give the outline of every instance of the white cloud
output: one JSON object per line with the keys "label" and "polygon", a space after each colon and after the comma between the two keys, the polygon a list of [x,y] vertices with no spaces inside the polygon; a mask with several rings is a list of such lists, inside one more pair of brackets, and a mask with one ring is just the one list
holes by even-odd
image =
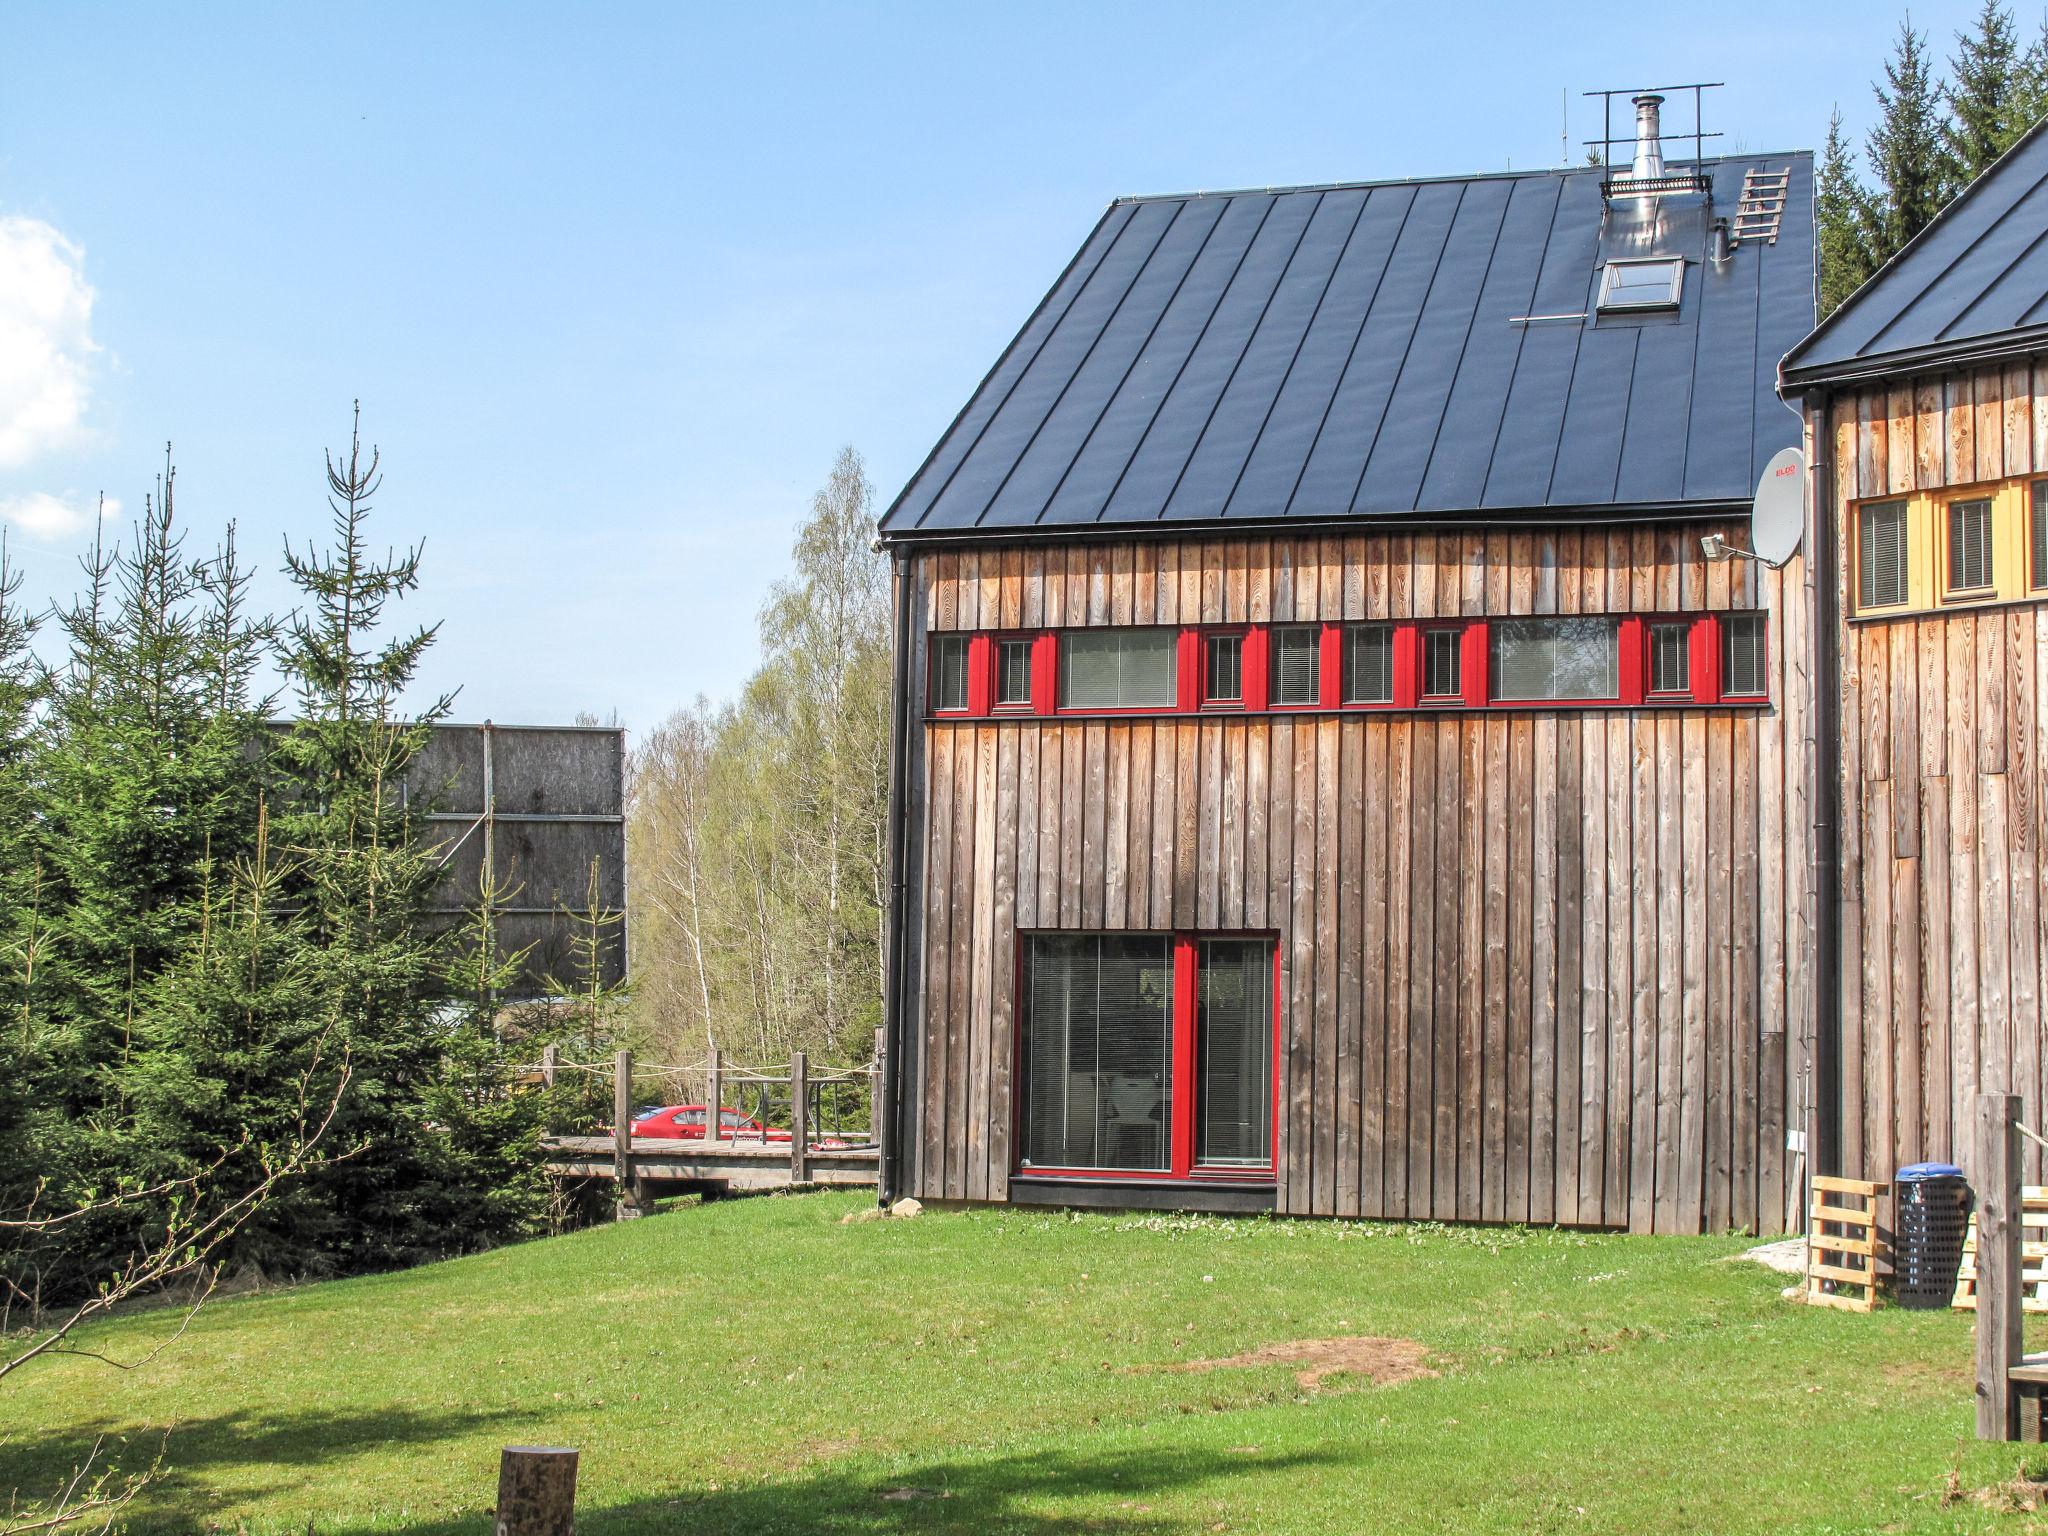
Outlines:
{"label": "white cloud", "polygon": [[107,520],[116,517],[122,508],[118,499],[85,497],[68,493],[62,496],[41,492],[0,498],[0,521],[38,542],[58,542],[78,537],[92,527],[96,511]]}
{"label": "white cloud", "polygon": [[84,433],[84,417],[91,393],[90,363],[98,349],[89,332],[95,292],[83,275],[83,249],[50,225],[36,218],[0,216],[0,469],[22,466],[43,454],[75,443]]}

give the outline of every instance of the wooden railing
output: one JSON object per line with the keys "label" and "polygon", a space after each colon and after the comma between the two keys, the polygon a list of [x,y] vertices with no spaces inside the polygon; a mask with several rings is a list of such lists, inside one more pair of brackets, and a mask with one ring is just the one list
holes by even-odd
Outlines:
{"label": "wooden railing", "polygon": [[[650,1082],[660,1085],[657,1097],[662,1104],[702,1103],[705,1112],[704,1135],[689,1142],[708,1151],[738,1145],[775,1145],[781,1102],[786,1100],[791,1183],[809,1184],[813,1151],[820,1141],[872,1145],[882,1087],[880,1060],[864,1066],[814,1067],[803,1050],[792,1053],[787,1069],[743,1066],[729,1061],[715,1047],[701,1062],[678,1065],[637,1063],[631,1050],[618,1050],[610,1063],[565,1061],[558,1047],[548,1046],[532,1070],[548,1088],[569,1074],[610,1076],[613,1090],[612,1136],[614,1165],[622,1186],[631,1186],[634,1105]],[[723,1112],[728,1094],[738,1099],[734,1132],[728,1136]],[[851,1126],[846,1123],[848,1109],[865,1116],[867,1123]],[[744,1101],[750,1096],[755,1101],[751,1114]]]}

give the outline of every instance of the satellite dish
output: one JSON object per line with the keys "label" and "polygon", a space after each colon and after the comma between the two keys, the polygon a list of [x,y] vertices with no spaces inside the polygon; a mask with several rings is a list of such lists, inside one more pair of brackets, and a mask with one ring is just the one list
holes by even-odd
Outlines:
{"label": "satellite dish", "polygon": [[1803,536],[1806,512],[1806,460],[1801,448],[1787,447],[1773,456],[1764,470],[1754,497],[1750,538],[1752,551],[1759,559],[1773,567],[1782,566],[1798,549]]}

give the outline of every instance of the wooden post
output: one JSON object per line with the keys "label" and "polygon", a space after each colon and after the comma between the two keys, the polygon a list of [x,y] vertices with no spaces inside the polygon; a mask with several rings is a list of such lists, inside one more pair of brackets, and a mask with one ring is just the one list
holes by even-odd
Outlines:
{"label": "wooden post", "polygon": [[642,1215],[633,1179],[631,1140],[632,1112],[632,1052],[621,1048],[615,1055],[614,1128],[615,1177],[618,1194],[615,1213],[618,1220],[632,1219]]}
{"label": "wooden post", "polygon": [[544,1088],[553,1089],[556,1085],[559,1056],[559,1047],[551,1044],[543,1048],[541,1064],[541,1072]]}
{"label": "wooden post", "polygon": [[496,1508],[495,1536],[574,1536],[574,1506],[578,1456],[576,1449],[548,1447],[506,1447],[502,1452]]}
{"label": "wooden post", "polygon": [[886,1030],[878,1027],[875,1032],[875,1049],[871,1079],[869,1140],[880,1145],[890,1089],[887,1080],[886,1043]]}
{"label": "wooden post", "polygon": [[797,1186],[810,1183],[807,1102],[808,1095],[806,1054],[800,1050],[792,1053],[790,1075],[792,1100],[791,1123],[791,1183]]}
{"label": "wooden post", "polygon": [[2010,1372],[2022,1360],[2022,1240],[2021,1165],[2018,1126],[2022,1098],[2008,1093],[1983,1093],[1976,1099],[1977,1289],[1976,1336],[1976,1386],[1977,1436],[1980,1440],[2009,1441],[2018,1437],[2018,1417]]}
{"label": "wooden post", "polygon": [[706,1141],[713,1144],[722,1138],[723,1069],[721,1052],[714,1046],[709,1053],[708,1083],[706,1109]]}

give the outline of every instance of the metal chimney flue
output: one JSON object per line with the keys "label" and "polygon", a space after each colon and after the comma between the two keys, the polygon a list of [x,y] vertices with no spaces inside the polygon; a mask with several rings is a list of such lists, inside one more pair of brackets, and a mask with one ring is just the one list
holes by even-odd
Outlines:
{"label": "metal chimney flue", "polygon": [[1654,92],[1633,96],[1632,102],[1636,110],[1636,144],[1631,173],[1633,179],[1655,179],[1665,176],[1665,165],[1661,149],[1661,126],[1660,107],[1665,97]]}

